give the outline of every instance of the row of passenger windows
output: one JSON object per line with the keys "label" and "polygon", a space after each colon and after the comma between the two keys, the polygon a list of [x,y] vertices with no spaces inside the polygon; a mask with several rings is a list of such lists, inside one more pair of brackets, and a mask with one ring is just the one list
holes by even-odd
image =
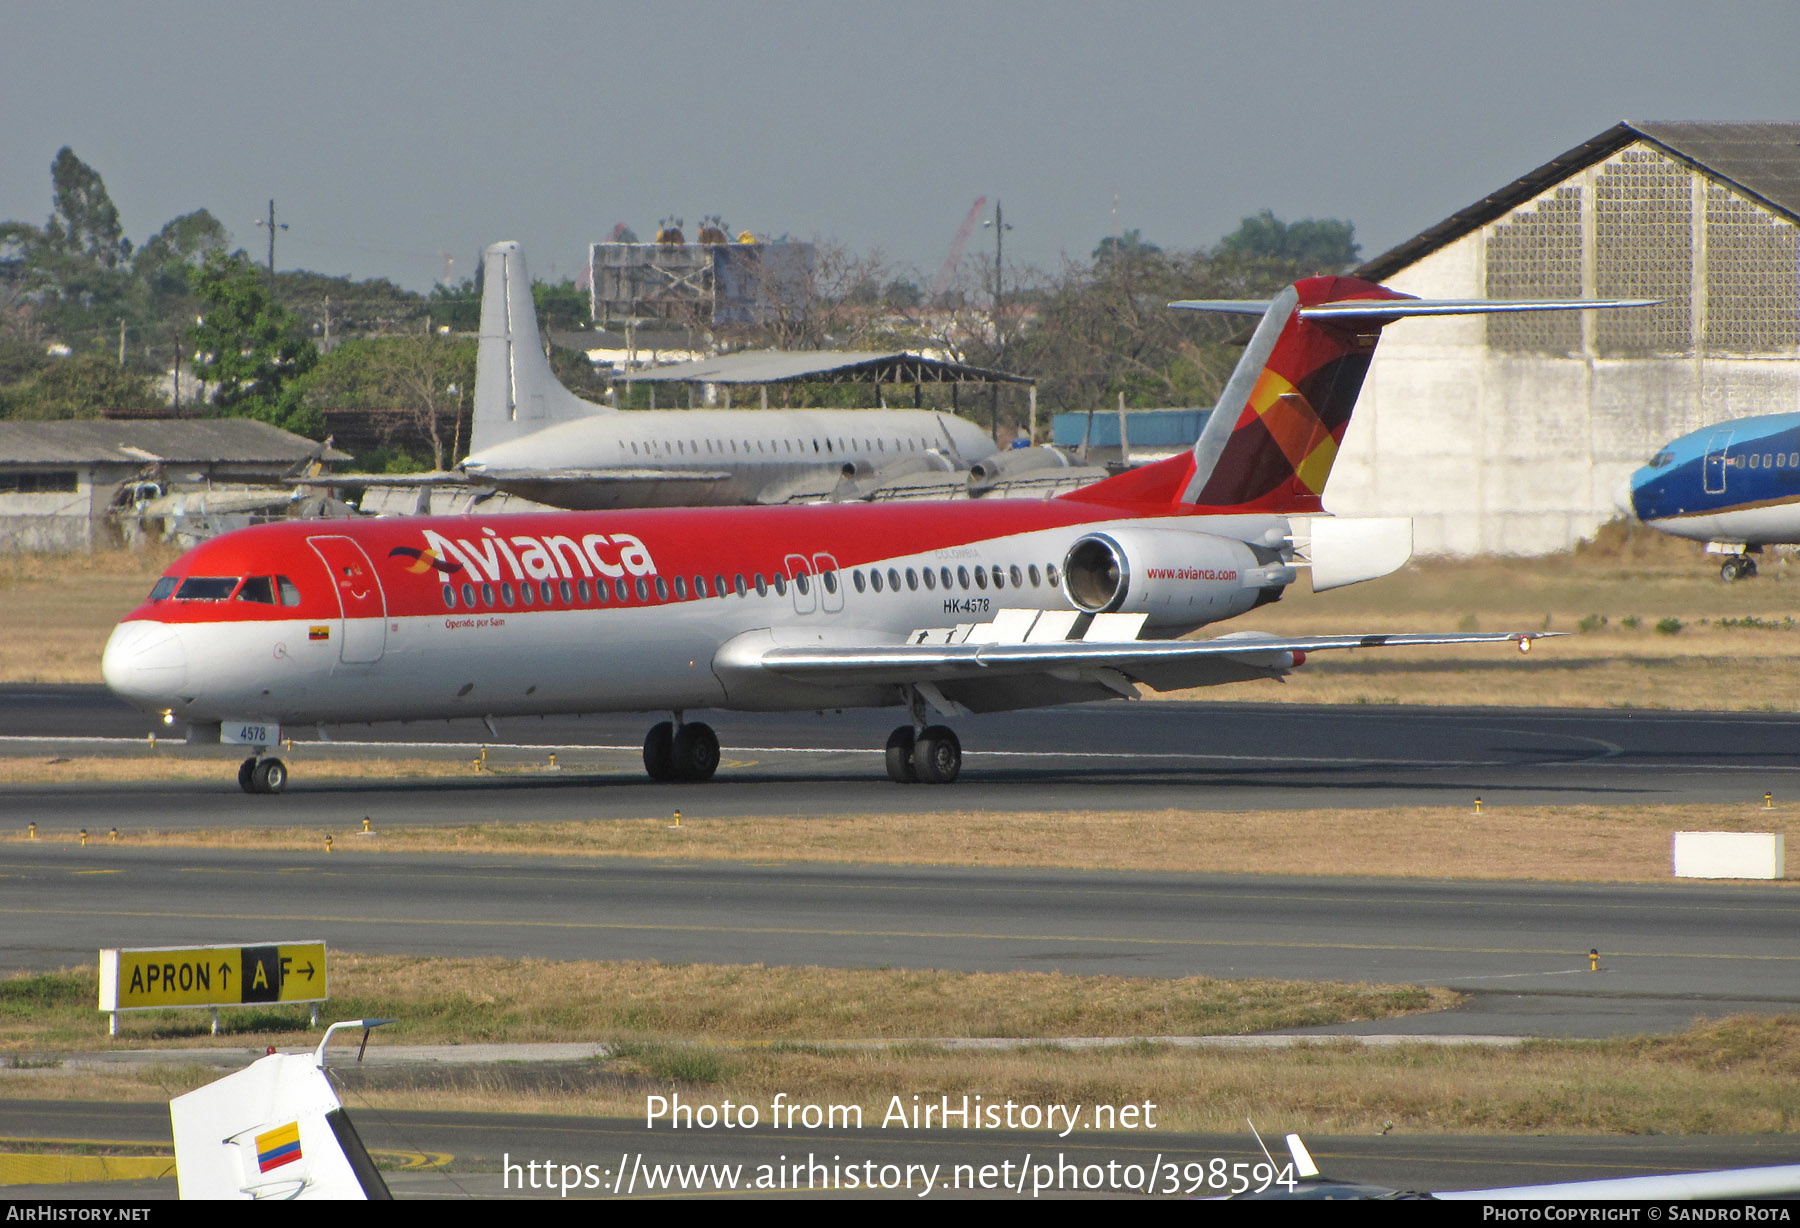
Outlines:
{"label": "row of passenger windows", "polygon": [[[790,579],[784,574],[723,577],[692,576],[620,578],[614,581],[579,579],[442,585],[442,598],[446,609],[567,606],[679,600],[717,596],[747,596],[752,587],[759,596],[785,596],[790,584],[802,596],[810,593],[815,580],[828,596],[840,592],[839,572],[827,569],[814,576],[803,572]],[[924,568],[851,570],[851,581],[857,592],[916,591],[987,589],[1059,586],[1060,578],[1056,565],[1024,567]]]}
{"label": "row of passenger windows", "polygon": [[[641,448],[641,455],[702,455],[702,446],[706,455],[726,455],[728,444],[731,455],[739,454],[738,440],[706,440],[644,442]],[[828,438],[810,440],[812,454],[831,454],[859,449],[863,453],[886,453],[886,440],[878,437],[875,441],[837,438]],[[763,441],[743,440],[742,454],[776,454],[781,455],[806,454],[808,441],[803,438],[795,438]],[[930,451],[928,441],[922,439],[896,440],[896,453]],[[634,455],[640,453],[640,443],[632,440],[631,448]]]}
{"label": "row of passenger windows", "polygon": [[1800,453],[1782,454],[1753,454],[1746,456],[1740,455],[1732,458],[1733,462],[1751,468],[1800,468]]}
{"label": "row of passenger windows", "polygon": [[286,576],[218,577],[189,576],[185,578],[164,575],[157,581],[149,597],[150,602],[158,602],[172,597],[179,601],[220,601],[235,600],[267,605],[298,607],[301,602],[301,594],[294,582]]}

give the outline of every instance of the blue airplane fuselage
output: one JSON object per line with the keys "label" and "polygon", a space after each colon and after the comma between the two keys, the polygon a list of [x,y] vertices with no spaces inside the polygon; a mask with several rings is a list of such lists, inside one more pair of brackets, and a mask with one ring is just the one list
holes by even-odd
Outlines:
{"label": "blue airplane fuselage", "polygon": [[1784,413],[1726,421],[1683,435],[1661,448],[1648,464],[1638,469],[1618,493],[1619,506],[1652,527],[1684,538],[1743,546],[1800,542],[1800,413]]}

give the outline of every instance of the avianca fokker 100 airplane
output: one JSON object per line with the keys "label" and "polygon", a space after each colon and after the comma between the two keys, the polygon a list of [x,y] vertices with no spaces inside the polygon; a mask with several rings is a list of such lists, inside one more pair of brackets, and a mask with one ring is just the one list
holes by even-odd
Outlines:
{"label": "avianca fokker 100 airplane", "polygon": [[958,777],[962,751],[947,716],[1135,695],[1134,683],[1161,690],[1285,676],[1315,650],[1510,640],[1528,648],[1532,633],[1278,637],[1248,632],[1191,642],[1176,637],[1276,600],[1304,565],[1318,590],[1389,574],[1411,555],[1409,520],[1339,520],[1324,515],[1320,498],[1382,327],[1406,316],[1624,305],[1592,302],[1426,301],[1347,277],[1303,279],[1268,303],[1185,303],[1178,306],[1263,316],[1194,450],[1050,501],[680,509],[295,523],[250,528],[208,541],[181,557],[109,639],[102,668],[113,691],[170,722],[252,748],[238,775],[247,792],[280,792],[288,771],[271,755],[283,725],[610,711],[672,711],[645,738],[644,766],[655,780],[707,780],[719,764],[719,741],[688,709],[807,710],[898,705],[912,717],[887,740],[887,769],[893,780],[947,783]]}

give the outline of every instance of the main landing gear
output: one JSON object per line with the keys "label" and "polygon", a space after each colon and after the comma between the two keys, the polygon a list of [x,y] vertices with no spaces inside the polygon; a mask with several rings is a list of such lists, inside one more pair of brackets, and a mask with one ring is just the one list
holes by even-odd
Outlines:
{"label": "main landing gear", "polygon": [[1747,556],[1739,555],[1727,559],[1721,567],[1720,577],[1723,582],[1729,583],[1741,579],[1753,578],[1759,573],[1755,561]]}
{"label": "main landing gear", "polygon": [[238,783],[245,792],[256,794],[277,794],[283,791],[288,781],[287,766],[278,758],[257,755],[247,759],[241,764],[238,773]]}
{"label": "main landing gear", "polygon": [[913,726],[905,725],[895,729],[888,738],[885,754],[888,776],[897,783],[949,784],[956,780],[960,772],[962,757],[960,742],[952,730],[942,725],[927,726],[915,733]]}
{"label": "main landing gear", "polygon": [[646,772],[654,781],[702,783],[712,778],[720,763],[720,745],[714,732],[707,724],[682,722],[677,712],[675,722],[661,722],[651,728],[644,742],[643,756]]}

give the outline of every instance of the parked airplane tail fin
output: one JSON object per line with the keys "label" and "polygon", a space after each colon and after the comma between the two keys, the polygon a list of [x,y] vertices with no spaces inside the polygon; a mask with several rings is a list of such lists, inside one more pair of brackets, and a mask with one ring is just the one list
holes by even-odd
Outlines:
{"label": "parked airplane tail fin", "polygon": [[1198,300],[1174,302],[1170,307],[1262,317],[1191,452],[1127,473],[1068,496],[1090,502],[1171,503],[1206,512],[1316,513],[1383,327],[1407,317],[1648,305],[1654,300],[1424,300],[1352,277],[1328,276],[1302,279],[1268,301]]}
{"label": "parked airplane tail fin", "polygon": [[470,445],[471,454],[560,422],[614,411],[609,407],[583,400],[564,388],[553,373],[538,331],[531,285],[520,243],[510,241],[491,244],[485,251],[478,357]]}

